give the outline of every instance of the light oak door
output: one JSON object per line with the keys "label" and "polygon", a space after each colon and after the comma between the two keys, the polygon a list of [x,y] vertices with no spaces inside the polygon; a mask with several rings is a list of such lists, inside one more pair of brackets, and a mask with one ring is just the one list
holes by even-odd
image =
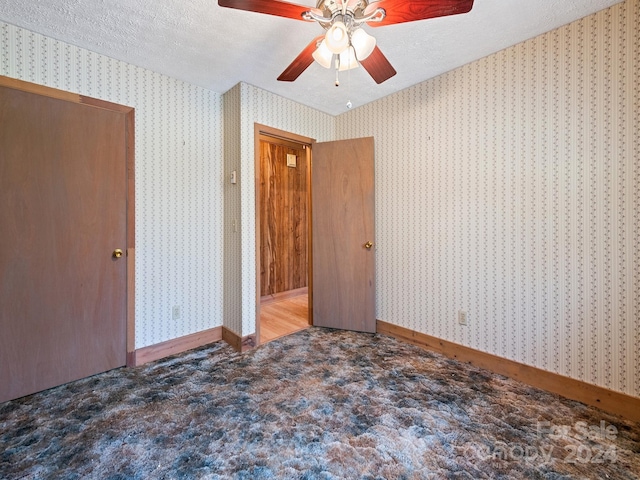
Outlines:
{"label": "light oak door", "polygon": [[366,332],[376,332],[375,307],[374,196],[374,141],[372,137],[314,144],[312,154],[312,233],[313,293],[312,302],[314,326],[320,326]]}
{"label": "light oak door", "polygon": [[114,258],[114,249],[126,250],[127,180],[125,114],[6,87],[0,88],[0,402],[15,398],[124,365],[126,360],[126,258]]}

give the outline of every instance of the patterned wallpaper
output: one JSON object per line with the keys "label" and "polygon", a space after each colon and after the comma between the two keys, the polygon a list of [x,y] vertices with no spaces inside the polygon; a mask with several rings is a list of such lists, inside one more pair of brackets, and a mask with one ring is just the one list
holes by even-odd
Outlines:
{"label": "patterned wallpaper", "polygon": [[[554,372],[640,397],[640,1],[628,1],[336,118],[339,139],[373,135],[376,141],[377,315],[379,319]],[[459,309],[467,312],[469,326],[460,326],[456,320]]]}
{"label": "patterned wallpaper", "polygon": [[[241,209],[242,213],[240,227],[241,256],[232,260],[235,267],[225,270],[225,284],[230,284],[234,288],[239,288],[242,303],[241,318],[228,318],[225,311],[225,325],[243,336],[255,333],[256,307],[257,294],[256,287],[256,235],[254,129],[254,123],[265,125],[292,133],[322,141],[332,140],[335,133],[335,117],[297,103],[248,84],[242,83],[225,94],[225,109],[228,94],[233,96],[234,109],[238,104],[236,98],[239,87],[240,103],[240,136],[239,181]],[[225,232],[231,227],[227,221]],[[228,194],[225,198],[225,205],[229,198]],[[237,247],[233,247],[233,251],[237,251]]]}
{"label": "patterned wallpaper", "polygon": [[[241,83],[237,85],[225,93],[223,97],[224,105],[224,174],[225,178],[224,195],[224,326],[238,334],[242,334],[242,301],[241,270],[242,246],[240,235],[241,204],[240,177],[241,142],[240,138],[241,126]],[[236,184],[229,183],[232,171],[236,171]]]}
{"label": "patterned wallpaper", "polygon": [[[195,86],[0,22],[0,74],[129,106],[135,107],[136,151],[136,263],[135,282],[136,348],[142,347],[221,325],[222,321],[222,178],[222,96]],[[181,319],[172,318],[172,306],[181,307]]]}

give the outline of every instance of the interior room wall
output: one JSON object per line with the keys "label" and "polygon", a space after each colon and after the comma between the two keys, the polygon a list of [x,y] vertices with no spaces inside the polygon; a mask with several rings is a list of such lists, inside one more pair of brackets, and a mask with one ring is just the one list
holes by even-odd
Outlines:
{"label": "interior room wall", "polygon": [[[240,212],[239,237],[228,234],[226,237],[240,243],[240,247],[233,246],[232,251],[241,251],[239,256],[230,260],[229,270],[225,270],[225,292],[227,287],[236,292],[232,298],[236,301],[241,301],[241,309],[228,309],[235,314],[239,314],[241,318],[227,318],[225,310],[225,326],[232,325],[235,332],[243,337],[255,333],[256,327],[257,278],[256,263],[256,232],[255,186],[254,127],[256,123],[320,141],[329,141],[335,137],[335,117],[292,101],[242,82],[224,95],[239,95],[240,134],[238,139],[240,143],[238,165],[239,163]],[[225,232],[234,227],[226,219]],[[229,298],[224,298],[226,307]],[[239,105],[234,99],[233,105]],[[229,199],[225,196],[225,205]]]}
{"label": "interior room wall", "polygon": [[[222,95],[22,29],[0,22],[0,74],[128,106],[135,107],[135,210],[136,246],[135,283],[136,349],[222,325],[222,253],[223,249],[222,222]],[[180,318],[173,319],[173,306],[180,306]]]}
{"label": "interior room wall", "polygon": [[[640,99],[640,1],[628,1],[338,117],[336,126],[339,139],[374,135],[376,152],[376,204],[377,316],[381,320],[574,378],[640,397]],[[461,309],[468,314],[468,326],[458,325],[457,314]]]}
{"label": "interior room wall", "polygon": [[[241,140],[240,136],[241,128],[241,85],[238,84],[223,95],[224,115],[224,226],[224,284],[223,288],[224,302],[224,326],[230,330],[240,335],[242,331],[242,297],[241,268],[242,246],[240,238],[240,219],[242,214],[240,202],[241,196],[240,185],[241,161]],[[231,185],[230,176],[235,170],[236,174],[236,183]]]}

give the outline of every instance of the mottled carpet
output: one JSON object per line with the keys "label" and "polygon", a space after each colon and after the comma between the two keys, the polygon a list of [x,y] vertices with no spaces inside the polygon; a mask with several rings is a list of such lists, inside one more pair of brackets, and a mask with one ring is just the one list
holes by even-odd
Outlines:
{"label": "mottled carpet", "polygon": [[115,370],[0,405],[0,478],[89,478],[112,479],[210,478],[401,479],[446,478],[586,478],[635,479],[640,477],[640,425],[400,342],[389,337],[312,328],[265,345],[245,355],[237,354],[222,342],[136,368]]}

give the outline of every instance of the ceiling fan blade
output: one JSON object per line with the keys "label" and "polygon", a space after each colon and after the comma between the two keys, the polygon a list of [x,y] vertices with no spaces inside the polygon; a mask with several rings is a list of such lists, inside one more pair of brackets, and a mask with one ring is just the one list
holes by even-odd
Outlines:
{"label": "ceiling fan blade", "polygon": [[218,6],[260,13],[307,21],[301,16],[305,12],[312,11],[321,16],[323,15],[321,11],[315,8],[307,6],[295,4],[278,0],[218,0]]}
{"label": "ceiling fan blade", "polygon": [[290,82],[295,80],[313,63],[314,59],[312,55],[317,48],[318,44],[324,37],[324,35],[320,35],[310,42],[305,48],[282,73],[277,79],[279,81],[288,81]]}
{"label": "ceiling fan blade", "polygon": [[393,67],[378,47],[376,46],[371,54],[365,59],[359,62],[371,76],[377,84],[383,83],[397,73]]}
{"label": "ceiling fan blade", "polygon": [[364,12],[365,15],[373,12],[378,8],[383,8],[386,12],[386,16],[382,21],[378,22],[373,21],[368,23],[369,26],[374,27],[382,26],[446,16],[460,14],[469,12],[472,8],[474,0],[379,0],[368,5]]}

